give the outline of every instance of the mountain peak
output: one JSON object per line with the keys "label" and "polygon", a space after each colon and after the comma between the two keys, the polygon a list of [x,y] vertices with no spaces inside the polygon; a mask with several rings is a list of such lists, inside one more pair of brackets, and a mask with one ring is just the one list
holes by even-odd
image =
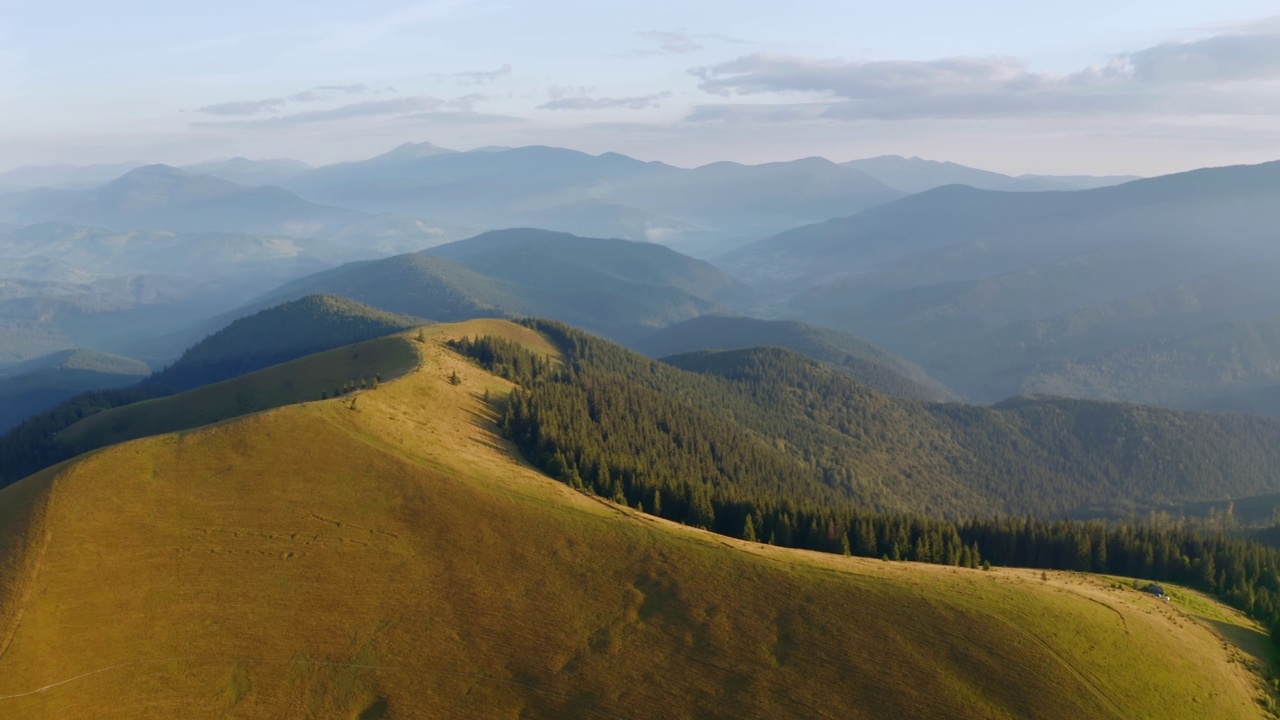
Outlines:
{"label": "mountain peak", "polygon": [[153,179],[178,179],[192,177],[189,173],[179,168],[164,164],[143,165],[120,176],[119,180],[144,178]]}
{"label": "mountain peak", "polygon": [[375,160],[392,161],[405,161],[455,153],[456,151],[438,146],[428,142],[415,143],[411,142],[405,142],[386,153],[375,158]]}

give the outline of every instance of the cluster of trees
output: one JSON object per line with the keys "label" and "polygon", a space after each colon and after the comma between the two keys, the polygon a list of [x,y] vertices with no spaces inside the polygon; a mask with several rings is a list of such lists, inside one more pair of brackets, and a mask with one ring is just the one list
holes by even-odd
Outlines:
{"label": "cluster of trees", "polygon": [[[331,397],[338,397],[347,395],[358,390],[371,389],[376,389],[382,381],[381,373],[373,376],[353,376],[347,379],[342,386],[334,390]],[[331,396],[325,391],[322,395],[322,399],[326,399]]]}
{"label": "cluster of trees", "polygon": [[[839,471],[840,455],[852,443],[917,447],[921,439],[888,436],[903,431],[873,392],[826,396],[827,402],[812,401],[833,389],[829,375],[814,374],[781,351],[704,354],[698,363],[705,374],[693,375],[635,356],[623,349],[553,322],[527,321],[559,346],[562,361],[547,360],[506,339],[491,337],[454,341],[454,348],[521,386],[510,394],[502,420],[503,431],[538,468],[568,484],[658,516],[743,539],[828,552],[974,567],[986,564],[1108,573],[1183,584],[1209,592],[1271,625],[1280,624],[1280,552],[1218,532],[1207,532],[1185,523],[1142,526],[1120,523],[1016,519],[987,507],[975,512],[961,504],[939,514],[887,509],[875,501],[877,479]],[[917,476],[898,479],[931,490],[937,483],[923,463]]]}

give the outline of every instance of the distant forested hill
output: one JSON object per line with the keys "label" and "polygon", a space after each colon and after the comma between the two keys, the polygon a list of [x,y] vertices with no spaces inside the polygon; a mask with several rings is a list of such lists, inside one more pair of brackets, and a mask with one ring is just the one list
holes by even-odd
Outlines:
{"label": "distant forested hill", "polygon": [[1022,390],[1031,393],[1049,393],[1062,396],[1102,398],[1169,406],[1192,407],[1212,406],[1218,398],[1239,397],[1280,384],[1280,319],[1255,323],[1222,323],[1164,336],[1109,352],[1083,355],[1035,367],[1022,381]]}
{"label": "distant forested hill", "polygon": [[842,370],[867,386],[889,395],[926,402],[939,402],[959,399],[943,385],[930,377],[918,366],[849,334],[794,321],[775,321],[744,317],[710,315],[693,319],[664,328],[632,344],[636,349],[652,357],[660,358],[701,350],[722,350],[766,346],[785,347]]}
{"label": "distant forested hill", "polygon": [[294,281],[265,296],[250,307],[271,304],[308,294],[325,293],[348,297],[382,310],[447,322],[479,317],[547,316],[627,342],[674,322],[722,310],[751,296],[748,288],[706,262],[687,257],[660,245],[619,240],[587,238],[538,230],[523,229],[492,232],[418,253],[369,262],[354,263]]}

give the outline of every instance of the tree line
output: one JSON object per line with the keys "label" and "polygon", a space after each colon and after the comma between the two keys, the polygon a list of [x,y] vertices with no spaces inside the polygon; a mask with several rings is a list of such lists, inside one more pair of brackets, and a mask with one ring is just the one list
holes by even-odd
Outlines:
{"label": "tree line", "polygon": [[[670,369],[557,323],[526,321],[562,350],[558,361],[538,356],[516,342],[496,337],[465,338],[452,343],[456,350],[519,385],[508,397],[500,420],[503,432],[537,468],[567,484],[660,517],[747,540],[825,552],[970,567],[997,565],[1112,574],[1181,584],[1208,592],[1273,627],[1280,627],[1280,551],[1184,522],[1146,524],[1040,519],[994,512],[936,514],[884,509],[869,500],[875,485],[852,483],[830,468],[839,460],[833,447],[785,430],[788,419],[775,411],[808,413],[826,424],[833,420],[816,406],[805,409],[806,377],[779,369],[772,377],[739,364],[719,368],[721,375],[672,378]],[[750,380],[732,389],[725,387],[735,373]],[[737,418],[754,414],[756,427],[744,426]],[[774,409],[750,411],[743,405],[753,403]]]}

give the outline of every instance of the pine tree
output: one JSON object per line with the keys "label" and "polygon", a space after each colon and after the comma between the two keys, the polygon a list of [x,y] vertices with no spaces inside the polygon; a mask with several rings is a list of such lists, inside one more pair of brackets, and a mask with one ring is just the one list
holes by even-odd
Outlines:
{"label": "pine tree", "polygon": [[745,522],[742,536],[744,540],[751,542],[758,542],[755,523],[752,515],[748,513]]}

